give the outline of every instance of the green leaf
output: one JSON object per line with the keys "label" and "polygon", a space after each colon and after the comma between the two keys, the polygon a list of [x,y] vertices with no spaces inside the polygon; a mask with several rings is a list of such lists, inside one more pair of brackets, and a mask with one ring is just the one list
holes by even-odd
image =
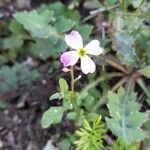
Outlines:
{"label": "green leaf", "polygon": [[77,116],[77,113],[75,112],[70,112],[67,114],[67,118],[71,120],[75,120]]}
{"label": "green leaf", "polygon": [[6,38],[0,39],[0,48],[5,49],[9,49],[21,47],[23,43],[23,39],[21,35],[13,35],[11,36]]}
{"label": "green leaf", "polygon": [[75,24],[76,23],[67,18],[65,18],[62,16],[60,17],[56,20],[56,21],[54,25],[57,29],[57,30],[59,33],[63,33],[67,31],[68,31],[74,27]]}
{"label": "green leaf", "polygon": [[0,101],[0,109],[4,109],[8,107],[8,104],[5,102],[1,100]]}
{"label": "green leaf", "polygon": [[45,112],[44,113],[42,117],[41,123],[43,128],[48,128],[50,125],[59,123],[62,119],[63,114],[64,110],[62,107],[51,107]]}
{"label": "green leaf", "polygon": [[66,138],[62,140],[60,144],[61,149],[64,150],[70,150],[71,143],[69,139],[70,138]]}
{"label": "green leaf", "polygon": [[146,66],[138,71],[139,72],[143,75],[149,78],[150,78],[150,65]]}
{"label": "green leaf", "polygon": [[65,79],[61,78],[60,77],[59,82],[60,91],[65,94],[68,90],[68,85]]}
{"label": "green leaf", "polygon": [[50,28],[51,28],[49,24],[50,20],[50,19],[53,15],[53,13],[54,12],[50,11],[45,10],[47,11],[40,13],[42,14],[38,14],[37,11],[33,10],[35,11],[27,12],[28,11],[19,12],[15,14],[14,13],[14,18],[20,23],[23,25],[26,30],[30,31],[33,37],[48,38],[49,36]]}
{"label": "green leaf", "polygon": [[56,17],[65,16],[63,17],[68,18],[72,20],[72,21],[79,22],[80,18],[80,16],[79,12],[75,10],[71,10],[66,7],[60,2],[55,2],[55,3],[48,5],[43,6],[43,10],[46,8],[50,10],[55,12],[54,15]]}
{"label": "green leaf", "polygon": [[147,114],[146,113],[142,113],[138,110],[140,110],[140,106],[139,105],[136,101],[136,94],[127,93],[123,88],[120,88],[117,94],[110,91],[108,94],[108,98],[109,100],[107,106],[109,110],[111,118],[106,118],[106,123],[108,127],[112,132],[115,135],[119,138],[126,144],[130,144],[131,142],[135,142],[143,140],[145,137],[145,133],[140,127],[146,122],[147,118]]}
{"label": "green leaf", "polygon": [[50,96],[50,100],[56,99],[60,99],[61,98],[61,94],[57,92],[57,93],[54,94]]}
{"label": "green leaf", "polygon": [[125,145],[124,142],[123,142],[119,139],[117,139],[117,140],[113,142],[112,147],[111,146],[110,150],[139,150],[140,144],[138,143],[133,143],[129,145]]}
{"label": "green leaf", "polygon": [[146,0],[134,0],[132,3],[134,7],[134,8],[138,9],[137,8],[141,7],[141,6],[144,2]]}
{"label": "green leaf", "polygon": [[12,67],[4,66],[0,69],[0,94],[7,92],[9,92],[11,90],[15,90],[20,87],[23,86],[28,86],[39,77],[39,72],[38,74],[37,70],[29,68],[28,66],[20,64],[16,64]]}
{"label": "green leaf", "polygon": [[95,103],[95,100],[93,96],[89,95],[83,100],[82,101],[84,102],[82,102],[86,109],[90,111],[91,110],[91,106],[92,108]]}
{"label": "green leaf", "polygon": [[5,55],[0,55],[0,65],[5,64],[7,61],[8,63],[9,58]]}
{"label": "green leaf", "polygon": [[[54,15],[58,17],[59,16],[61,16],[59,15],[64,13],[65,6],[60,2],[56,2],[56,3],[51,4],[47,6],[48,5],[44,5],[42,6],[47,7],[45,8],[55,12],[55,14]],[[44,7],[43,10],[45,9]]]}
{"label": "green leaf", "polygon": [[110,6],[114,5],[119,1],[115,0],[106,0],[105,2],[105,6]]}
{"label": "green leaf", "polygon": [[75,29],[80,32],[81,35],[84,41],[87,41],[88,40],[91,33],[92,33],[93,27],[94,26],[90,25],[86,24],[87,25],[81,25],[76,27]]}
{"label": "green leaf", "polygon": [[84,120],[83,128],[80,128],[80,129],[76,131],[76,134],[78,138],[74,143],[77,147],[76,150],[99,150],[103,148],[103,143],[102,139],[104,135],[105,132],[104,125],[101,121],[101,117],[99,116],[92,121],[92,125],[86,120]]}
{"label": "green leaf", "polygon": [[53,47],[52,42],[53,44],[57,42],[55,39],[55,38],[42,39],[36,38],[34,43],[30,43],[29,48],[29,52],[34,56],[42,59],[45,60],[51,56],[55,56],[54,55],[59,53],[54,50],[56,49],[53,49]]}
{"label": "green leaf", "polygon": [[3,66],[0,70],[0,94],[5,93],[3,92],[7,92],[12,89],[17,89],[18,87],[18,83],[17,85],[18,80],[16,74],[15,76],[15,72],[12,71],[12,69],[6,66]]}
{"label": "green leaf", "polygon": [[116,34],[113,41],[113,49],[117,51],[117,55],[122,63],[123,64],[130,65],[128,66],[136,67],[138,60],[138,58],[135,52],[135,49],[133,47],[134,41],[131,37],[126,34]]}
{"label": "green leaf", "polygon": [[91,112],[87,114],[86,117],[88,121],[94,121],[98,116],[98,114],[96,113]]}
{"label": "green leaf", "polygon": [[21,34],[25,31],[22,25],[14,19],[13,18],[10,22],[8,27],[11,32],[15,34]]}
{"label": "green leaf", "polygon": [[73,9],[72,10],[67,8],[68,7],[65,7],[64,12],[65,19],[66,18],[68,18],[77,23],[79,23],[80,19],[80,16],[79,12]]}

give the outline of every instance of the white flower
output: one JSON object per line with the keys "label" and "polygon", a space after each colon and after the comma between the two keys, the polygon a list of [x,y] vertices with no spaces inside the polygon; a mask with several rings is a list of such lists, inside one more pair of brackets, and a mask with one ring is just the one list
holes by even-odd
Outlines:
{"label": "white flower", "polygon": [[65,41],[67,44],[69,46],[75,50],[71,51],[65,52],[61,55],[60,60],[62,64],[63,62],[64,67],[73,66],[76,64],[80,57],[81,63],[81,69],[84,74],[92,73],[95,72],[96,68],[96,66],[92,59],[86,54],[97,55],[99,55],[103,53],[103,49],[99,46],[100,42],[97,40],[93,40],[90,42],[84,47],[83,46],[83,41],[81,35],[76,31],[72,31],[71,33],[65,36]]}

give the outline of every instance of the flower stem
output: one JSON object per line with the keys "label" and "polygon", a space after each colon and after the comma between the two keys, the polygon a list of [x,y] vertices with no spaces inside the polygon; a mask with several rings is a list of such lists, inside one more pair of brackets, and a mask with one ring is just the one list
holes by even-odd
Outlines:
{"label": "flower stem", "polygon": [[74,79],[75,81],[74,76],[74,70],[72,65],[70,69],[71,83],[71,100],[75,99],[75,95],[74,86]]}

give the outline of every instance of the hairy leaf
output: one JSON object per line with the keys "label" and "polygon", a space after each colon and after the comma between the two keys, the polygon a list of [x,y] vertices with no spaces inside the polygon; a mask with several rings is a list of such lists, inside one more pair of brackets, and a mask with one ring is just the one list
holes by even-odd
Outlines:
{"label": "hairy leaf", "polygon": [[30,31],[33,37],[35,37],[48,38],[49,36],[50,28],[51,28],[49,24],[50,20],[50,19],[53,15],[53,12],[51,11],[47,11],[47,10],[41,13],[42,14],[37,13],[37,12],[35,9],[34,11],[28,12],[27,11],[19,12],[15,14],[14,13],[14,18],[23,25],[25,29]]}
{"label": "hairy leaf", "polygon": [[113,49],[117,51],[117,55],[122,63],[123,64],[130,65],[128,66],[136,67],[136,66],[138,59],[137,54],[136,56],[135,49],[133,47],[134,41],[131,37],[126,34],[116,34],[114,38],[113,45]]}
{"label": "hairy leaf", "polygon": [[111,118],[106,118],[106,122],[108,127],[109,127],[113,134],[114,134],[124,141],[124,143],[126,143],[128,144],[132,142],[144,140],[145,135],[144,131],[140,128],[147,119],[147,117],[146,113],[142,113],[139,111],[140,107],[140,106],[136,101],[136,94],[130,94],[126,92],[123,88],[120,88],[117,94],[110,91],[108,95],[109,102],[108,102],[107,106],[109,110]]}

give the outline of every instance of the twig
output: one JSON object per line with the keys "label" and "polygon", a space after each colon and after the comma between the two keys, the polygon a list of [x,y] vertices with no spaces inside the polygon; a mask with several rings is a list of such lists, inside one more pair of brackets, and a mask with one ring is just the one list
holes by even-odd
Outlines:
{"label": "twig", "polygon": [[111,66],[119,70],[127,75],[130,73],[125,69],[127,68],[125,68],[121,65],[111,60],[107,59],[104,60]]}
{"label": "twig", "polygon": [[119,4],[116,5],[112,6],[111,6],[107,8],[99,8],[95,10],[91,11],[90,10],[90,15],[84,18],[81,22],[81,24],[91,19],[100,13],[110,10],[114,9],[119,7]]}

